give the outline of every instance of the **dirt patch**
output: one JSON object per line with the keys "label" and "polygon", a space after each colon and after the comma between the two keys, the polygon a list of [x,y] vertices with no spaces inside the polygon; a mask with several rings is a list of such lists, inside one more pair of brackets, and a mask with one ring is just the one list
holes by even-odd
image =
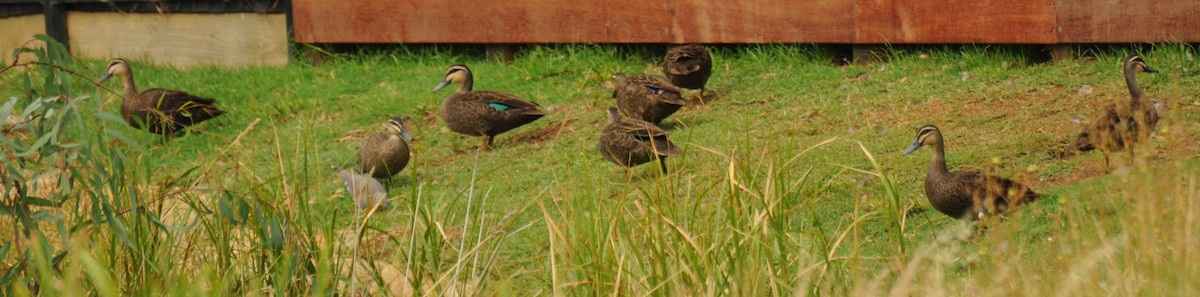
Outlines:
{"label": "dirt patch", "polygon": [[560,136],[564,133],[568,133],[576,131],[577,129],[570,127],[577,120],[569,119],[562,122],[544,127],[531,131],[519,134],[515,136],[507,142],[511,145],[518,143],[540,143],[558,138]]}

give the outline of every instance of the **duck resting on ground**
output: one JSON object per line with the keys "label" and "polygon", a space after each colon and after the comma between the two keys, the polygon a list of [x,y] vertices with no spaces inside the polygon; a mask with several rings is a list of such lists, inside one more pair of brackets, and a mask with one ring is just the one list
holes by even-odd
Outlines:
{"label": "duck resting on ground", "polygon": [[648,122],[637,119],[622,117],[616,108],[609,108],[607,113],[608,125],[603,131],[599,141],[598,150],[608,160],[626,168],[646,163],[658,159],[663,173],[667,173],[666,157],[682,154],[682,150],[668,140],[668,133]]}

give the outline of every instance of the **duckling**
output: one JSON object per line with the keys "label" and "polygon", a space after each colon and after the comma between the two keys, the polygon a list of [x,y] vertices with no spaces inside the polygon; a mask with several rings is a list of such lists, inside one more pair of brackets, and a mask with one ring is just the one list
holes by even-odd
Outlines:
{"label": "duckling", "polygon": [[101,83],[114,76],[120,76],[124,90],[121,108],[121,115],[132,127],[140,129],[145,125],[149,125],[150,132],[162,135],[173,135],[185,128],[216,117],[222,115],[223,111],[217,108],[213,99],[196,96],[181,91],[167,90],[156,88],[137,93],[131,68],[123,59],[114,59],[108,62],[105,72],[100,79]]}
{"label": "duckling", "polygon": [[1138,143],[1146,141],[1154,130],[1159,119],[1159,107],[1147,99],[1136,78],[1137,73],[1142,72],[1153,73],[1158,71],[1147,65],[1142,58],[1136,55],[1130,55],[1123,60],[1123,72],[1131,99],[1129,104],[1110,104],[1101,108],[1078,136],[1074,147],[1080,151],[1100,150],[1105,158],[1105,170],[1109,168],[1108,152],[1123,150],[1128,151],[1132,158],[1134,146]]}
{"label": "duckling", "polygon": [[666,76],[675,86],[688,89],[699,89],[701,102],[705,102],[703,98],[706,84],[712,73],[712,59],[705,46],[694,44],[673,47],[668,50],[663,61],[663,71]]}
{"label": "duckling", "polygon": [[387,131],[368,136],[360,146],[358,152],[358,162],[360,173],[369,174],[374,178],[389,179],[403,169],[410,160],[410,153],[407,141],[412,141],[413,138],[404,127],[402,117],[392,116],[384,127]]}
{"label": "duckling", "polygon": [[667,167],[665,163],[665,157],[682,154],[682,150],[668,140],[668,133],[648,122],[633,118],[623,118],[616,108],[609,108],[607,116],[608,125],[604,130],[599,140],[599,151],[607,160],[624,167],[630,167],[646,163],[658,158],[663,173],[667,173]]}
{"label": "duckling", "polygon": [[377,180],[365,174],[361,174],[352,170],[346,169],[338,170],[334,168],[342,179],[349,195],[355,202],[356,209],[367,209],[373,207],[376,203],[383,207],[387,207],[391,204],[386,200],[388,194],[384,186]]}
{"label": "duckling", "polygon": [[931,163],[926,174],[925,185],[925,193],[933,207],[940,212],[956,219],[975,220],[991,214],[1004,212],[1010,207],[1036,200],[1041,196],[1026,186],[1008,179],[986,175],[976,171],[961,171],[949,172],[945,160],[943,138],[939,129],[931,124],[919,128],[914,143],[901,154],[906,155],[925,145],[930,145],[933,151]]}
{"label": "duckling", "polygon": [[435,87],[434,91],[439,90],[452,83],[460,83],[460,87],[444,101],[441,110],[441,115],[447,127],[454,132],[471,136],[483,136],[483,143],[480,149],[484,151],[490,150],[494,136],[537,120],[547,114],[539,109],[540,105],[507,93],[496,91],[473,91],[473,74],[467,66],[462,64],[456,64],[449,67],[445,74],[445,79]]}
{"label": "duckling", "polygon": [[680,109],[686,103],[680,94],[680,90],[674,86],[665,77],[653,75],[635,75],[627,77],[622,73],[618,73],[613,76],[616,87],[613,95],[616,99],[619,110],[633,118],[640,119],[658,125],[663,120]]}

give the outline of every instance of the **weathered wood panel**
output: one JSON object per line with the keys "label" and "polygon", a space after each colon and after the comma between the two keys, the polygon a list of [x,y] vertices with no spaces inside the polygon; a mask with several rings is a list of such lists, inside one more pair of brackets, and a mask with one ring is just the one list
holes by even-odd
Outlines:
{"label": "weathered wood panel", "polygon": [[465,5],[461,2],[431,1],[372,1],[296,0],[292,3],[296,41],[306,43],[546,43],[573,42],[620,43],[700,42],[707,43],[820,42],[848,43],[853,41],[853,19],[848,17],[853,11],[853,2],[835,0],[811,0],[802,2],[781,0],[739,1],[634,1],[616,2],[597,0],[564,1],[546,0],[508,1],[499,0]]}
{"label": "weathered wood panel", "polygon": [[854,15],[858,32],[854,42],[862,44],[895,43],[1003,43],[1048,44],[1057,42],[1054,30],[1056,25],[1055,14],[1048,0],[1021,1],[1001,0],[946,1],[857,0],[857,9]]}
{"label": "weathered wood panel", "polygon": [[[15,50],[24,46],[30,47],[39,47],[44,44],[40,41],[32,43],[26,43],[33,39],[35,34],[45,34],[45,22],[42,14],[35,14],[33,15],[28,15],[0,18],[0,34],[0,61],[6,64],[12,62],[12,54]],[[33,57],[27,54],[19,57],[23,62]]]}
{"label": "weathered wood panel", "polygon": [[857,44],[1004,43],[1032,44],[1125,42],[1200,41],[1200,0],[1034,0],[920,1],[886,0],[760,0],[734,1],[700,0],[633,1],[617,2],[598,0],[559,1],[551,0],[480,0],[473,3],[405,0],[379,1],[293,0],[295,41],[306,43],[566,43],[584,42],[605,43],[853,43]]}
{"label": "weathered wood panel", "polygon": [[103,59],[118,57],[149,60],[160,64],[187,67],[202,65],[243,66],[251,65],[282,66],[288,63],[288,44],[285,14],[232,13],[228,14],[195,14],[185,13],[163,14],[141,14],[90,12],[69,12],[67,20],[73,51],[81,57]]}
{"label": "weathered wood panel", "polygon": [[1159,1],[1139,0],[1135,1],[1127,0],[1095,1],[1091,0],[1057,0],[1057,18],[1061,29],[1057,33],[1059,43],[1115,43],[1138,42],[1200,42],[1200,0],[1165,0]]}

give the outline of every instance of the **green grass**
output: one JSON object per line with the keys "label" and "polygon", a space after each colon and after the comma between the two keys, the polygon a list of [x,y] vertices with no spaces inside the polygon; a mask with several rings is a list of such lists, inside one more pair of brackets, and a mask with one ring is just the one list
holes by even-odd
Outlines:
{"label": "green grass", "polygon": [[[653,165],[622,171],[598,155],[596,142],[612,99],[606,85],[612,73],[658,73],[659,47],[558,45],[528,47],[510,64],[491,63],[461,48],[403,47],[343,55],[320,67],[296,63],[284,68],[164,68],[131,61],[139,88],[173,88],[216,99],[227,114],[167,143],[123,125],[86,116],[81,127],[103,126],[135,140],[130,146],[106,134],[95,137],[98,162],[127,169],[103,176],[98,169],[79,169],[112,190],[57,189],[74,198],[56,212],[71,229],[67,237],[52,231],[41,254],[27,244],[3,258],[8,268],[24,259],[45,267],[19,270],[6,286],[13,295],[36,289],[47,295],[299,295],[349,291],[382,292],[404,287],[428,294],[711,295],[906,295],[1191,295],[1200,291],[1190,276],[1200,271],[1196,260],[1200,194],[1196,143],[1200,136],[1200,78],[1190,57],[1196,49],[1182,45],[1154,45],[1139,53],[1162,73],[1140,75],[1145,90],[1169,106],[1157,137],[1146,147],[1157,155],[1106,175],[1100,154],[1055,158],[1082,126],[1072,121],[1107,103],[1127,99],[1118,64],[1129,48],[1101,49],[1091,58],[1052,64],[1031,63],[1020,49],[981,46],[889,48],[886,62],[860,66],[831,66],[822,47],[776,45],[711,47],[716,60],[709,89],[720,95],[706,106],[689,106],[664,122],[674,141],[687,147],[684,155],[667,160],[674,174],[661,177]],[[921,186],[929,151],[900,156],[923,124],[937,124],[945,133],[949,165],[953,168],[979,168],[1026,182],[1048,197],[994,221],[982,236],[930,208]],[[503,90],[540,103],[551,115],[501,136],[492,152],[475,152],[480,140],[448,132],[437,117],[441,101],[452,91],[430,92],[452,63],[467,63],[476,75],[476,89]],[[364,228],[330,166],[352,167],[360,137],[380,130],[388,115],[404,115],[415,138],[413,161],[390,190],[396,207],[368,214]],[[122,243],[122,234],[86,211],[98,199],[136,198],[116,207],[133,231],[133,243]],[[84,110],[117,112],[118,96],[81,86]],[[20,70],[2,73],[5,97],[20,97]],[[100,76],[103,60],[70,65],[76,72]],[[354,266],[357,281],[349,281],[355,253],[368,264]],[[45,259],[59,254],[66,260],[53,269]],[[11,243],[19,225],[9,219],[7,236]],[[1076,94],[1083,84],[1095,89],[1089,96]]]}

